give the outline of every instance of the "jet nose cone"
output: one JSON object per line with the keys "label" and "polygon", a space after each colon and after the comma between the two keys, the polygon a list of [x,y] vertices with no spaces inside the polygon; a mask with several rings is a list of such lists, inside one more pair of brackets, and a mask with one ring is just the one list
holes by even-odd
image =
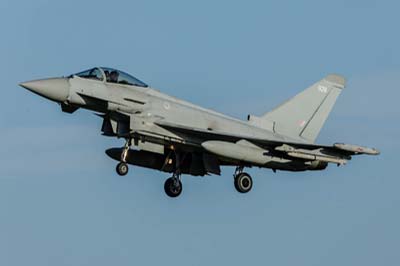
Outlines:
{"label": "jet nose cone", "polygon": [[48,99],[59,102],[63,102],[67,100],[69,93],[69,88],[70,88],[69,84],[68,79],[64,78],[53,78],[49,79],[38,80],[25,82],[19,84],[20,86]]}

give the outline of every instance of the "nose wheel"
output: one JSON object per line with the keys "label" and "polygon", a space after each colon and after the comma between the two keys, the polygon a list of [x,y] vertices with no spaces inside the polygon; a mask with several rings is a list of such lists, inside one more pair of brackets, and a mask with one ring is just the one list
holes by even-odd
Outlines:
{"label": "nose wheel", "polygon": [[251,191],[253,185],[253,181],[250,175],[244,172],[243,171],[243,167],[238,167],[235,172],[234,177],[234,185],[236,189],[239,193],[247,193]]}
{"label": "nose wheel", "polygon": [[129,168],[127,164],[123,162],[121,162],[117,165],[116,169],[116,173],[117,171],[118,175],[123,176],[127,175],[127,174],[129,170]]}

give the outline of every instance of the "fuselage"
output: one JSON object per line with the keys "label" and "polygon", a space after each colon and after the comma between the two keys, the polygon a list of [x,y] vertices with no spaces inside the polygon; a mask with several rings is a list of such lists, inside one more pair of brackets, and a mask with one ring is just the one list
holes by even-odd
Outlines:
{"label": "fuselage", "polygon": [[[170,147],[176,145],[184,145],[186,150],[190,149],[194,152],[204,153],[204,143],[211,138],[203,138],[202,133],[195,136],[191,134],[180,134],[159,125],[159,123],[165,123],[189,129],[193,132],[217,133],[223,136],[235,135],[241,137],[234,140],[257,139],[280,142],[285,142],[307,143],[302,138],[294,139],[255,125],[247,121],[240,120],[168,95],[147,85],[123,72],[117,73],[126,79],[111,78],[116,70],[104,68],[95,68],[90,70],[67,77],[32,81],[20,85],[46,98],[57,102],[62,105],[63,110],[71,113],[80,108],[94,111],[101,114],[104,118],[102,129],[103,135],[127,138],[133,137],[154,145],[141,146],[145,150],[159,153],[166,153],[164,147]],[[262,167],[298,171],[310,169],[309,165],[299,161],[265,155],[266,150],[262,147],[246,147],[247,143],[244,148],[249,153],[258,153],[260,162],[254,164]],[[241,158],[235,159],[219,156],[222,164],[232,165],[241,164]]]}
{"label": "fuselage", "polygon": [[[198,129],[228,133],[233,131],[236,135],[240,135],[250,138],[257,138],[280,141],[294,141],[289,138],[261,128],[255,127],[247,122],[220,113],[212,110],[201,107],[183,100],[170,96],[150,87],[141,87],[129,85],[107,83],[103,81],[90,80],[74,76],[68,79],[70,86],[70,92],[67,101],[68,104],[76,105],[82,108],[88,109],[105,113],[105,112],[116,111],[128,114],[139,119],[143,118],[147,121],[151,121],[164,120],[175,124]],[[90,97],[101,100],[108,103],[107,105],[95,104],[90,104]]]}
{"label": "fuselage", "polygon": [[234,182],[236,190],[244,194],[251,190],[252,182],[251,176],[243,172],[244,167],[259,167],[290,171],[324,170],[329,163],[344,165],[352,156],[361,154],[378,155],[379,150],[355,145],[337,143],[332,146],[315,145],[314,143],[337,98],[345,86],[345,79],[337,75],[329,75],[273,110],[261,116],[249,115],[246,122],[168,95],[153,88],[132,76],[119,70],[108,68],[93,68],[64,78],[53,78],[20,83],[22,87],[61,105],[62,111],[72,113],[81,108],[96,112],[103,120],[101,131],[103,135],[125,139],[125,146],[106,150],[106,154],[119,162],[116,168],[118,175],[126,175],[128,171],[128,164],[131,164],[174,174],[165,182],[164,189],[170,197],[177,197],[182,192],[181,174],[200,176],[213,174],[221,175],[221,166],[236,166]]}

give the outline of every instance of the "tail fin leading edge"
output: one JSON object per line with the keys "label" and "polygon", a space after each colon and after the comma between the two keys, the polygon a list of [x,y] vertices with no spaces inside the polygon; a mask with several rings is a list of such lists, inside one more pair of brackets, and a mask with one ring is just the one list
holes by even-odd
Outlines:
{"label": "tail fin leading edge", "polygon": [[331,111],[346,82],[344,77],[337,75],[329,75],[286,102],[261,117],[260,119],[274,124],[274,131],[281,134],[296,138],[300,137],[311,142],[315,142],[316,139]]}

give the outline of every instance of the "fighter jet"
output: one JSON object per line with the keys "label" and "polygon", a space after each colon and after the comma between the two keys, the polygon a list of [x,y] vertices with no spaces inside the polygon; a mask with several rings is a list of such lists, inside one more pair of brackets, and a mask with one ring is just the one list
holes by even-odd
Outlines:
{"label": "fighter jet", "polygon": [[268,168],[274,171],[314,171],[327,169],[328,164],[344,165],[356,154],[379,155],[377,149],[341,143],[330,145],[319,145],[315,142],[337,98],[345,87],[345,79],[338,75],[329,75],[271,111],[261,116],[248,115],[247,121],[236,119],[165,94],[123,71],[104,67],[97,67],[66,77],[43,79],[21,83],[20,85],[34,93],[59,104],[62,111],[71,114],[81,108],[95,112],[102,120],[101,132],[105,136],[121,138],[125,140],[125,146],[108,149],[105,154],[119,162],[116,168],[117,173],[122,176],[128,174],[128,164],[153,169],[172,174],[165,182],[164,187],[166,194],[171,197],[178,197],[182,192],[181,174],[196,176],[221,175],[221,166],[230,166],[235,167],[233,183],[239,193],[248,193],[253,188],[253,179],[244,169],[253,167]]}

